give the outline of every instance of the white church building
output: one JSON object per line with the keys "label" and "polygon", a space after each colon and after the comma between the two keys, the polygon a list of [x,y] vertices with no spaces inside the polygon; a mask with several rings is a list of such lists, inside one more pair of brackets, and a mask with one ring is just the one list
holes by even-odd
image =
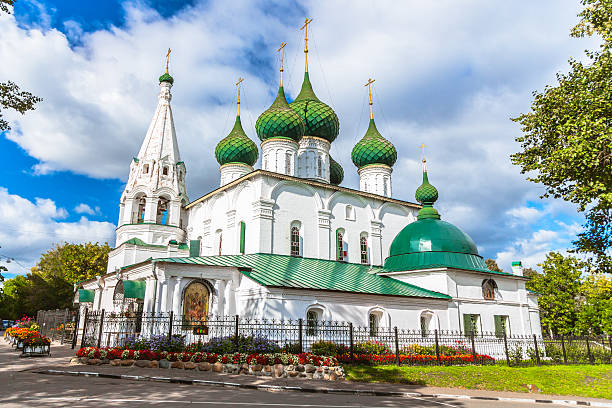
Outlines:
{"label": "white church building", "polygon": [[360,178],[359,190],[341,186],[344,172],[328,153],[339,132],[339,121],[333,109],[318,99],[310,81],[307,64],[301,91],[292,103],[286,101],[282,80],[282,57],[281,80],[275,102],[257,118],[256,129],[260,141],[262,169],[253,169],[260,153],[257,146],[245,133],[240,122],[240,83],[238,94],[238,112],[232,132],[218,143],[215,154],[220,166],[220,187],[192,201],[186,191],[187,164],[181,160],[171,107],[171,90],[174,80],[167,72],[159,78],[160,93],[157,108],[137,156],[130,163],[129,177],[121,198],[115,248],[110,252],[107,274],[80,284],[76,299],[91,310],[169,312],[199,321],[209,315],[237,315],[253,318],[347,321],[360,326],[396,327],[410,329],[500,332],[515,335],[541,335],[537,294],[527,291],[520,262],[513,263],[512,273],[489,271],[471,238],[457,227],[443,220],[433,206],[438,197],[437,189],[429,183],[423,154],[423,182],[415,194],[418,204],[392,198],[392,170],[398,154],[394,146],[375,128],[370,91],[370,122],[367,131],[351,152]]}

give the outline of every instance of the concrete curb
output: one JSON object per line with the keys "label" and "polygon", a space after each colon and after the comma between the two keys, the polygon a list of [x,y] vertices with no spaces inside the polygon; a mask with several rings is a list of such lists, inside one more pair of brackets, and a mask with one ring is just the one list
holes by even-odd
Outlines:
{"label": "concrete curb", "polygon": [[584,406],[608,408],[612,408],[612,403],[592,401],[540,399],[530,398],[488,397],[450,394],[428,394],[404,392],[345,389],[318,388],[294,386],[260,385],[235,383],[229,382],[171,377],[128,375],[111,374],[80,371],[68,371],[48,369],[44,370],[30,371],[37,374],[54,375],[79,376],[144,381],[150,381],[174,383],[192,385],[207,385],[271,391],[281,391],[286,392],[293,391],[311,393],[345,394],[410,398],[444,398],[501,401],[531,403],[553,404],[571,406]]}

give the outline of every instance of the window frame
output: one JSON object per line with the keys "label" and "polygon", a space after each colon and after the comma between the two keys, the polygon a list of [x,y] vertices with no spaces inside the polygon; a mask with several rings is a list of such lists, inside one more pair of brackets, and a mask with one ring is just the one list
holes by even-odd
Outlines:
{"label": "window frame", "polygon": [[301,247],[300,240],[301,236],[300,227],[296,224],[292,224],[290,227],[290,256],[301,256]]}

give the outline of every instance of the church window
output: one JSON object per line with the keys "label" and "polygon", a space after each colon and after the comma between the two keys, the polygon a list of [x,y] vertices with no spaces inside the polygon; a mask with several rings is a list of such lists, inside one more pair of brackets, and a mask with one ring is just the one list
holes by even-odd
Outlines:
{"label": "church window", "polygon": [[269,170],[268,167],[268,155],[264,155],[263,160],[263,169],[265,170]]}
{"label": "church window", "polygon": [[366,234],[362,234],[360,238],[360,247],[361,263],[364,264],[369,264],[368,247],[368,238]]}
{"label": "church window", "polygon": [[322,314],[322,311],[318,309],[308,309],[306,316],[306,335],[313,336],[318,334],[318,330]]}
{"label": "church window", "polygon": [[122,307],[124,299],[124,285],[122,280],[119,280],[116,285],[114,290],[113,297],[113,303],[115,307],[120,309]]}
{"label": "church window", "polygon": [[184,289],[183,296],[183,317],[185,325],[196,325],[207,320],[208,316],[210,300],[210,292],[208,287],[205,283],[198,281],[193,281]]}
{"label": "church window", "polygon": [[220,229],[216,231],[216,246],[218,249],[218,255],[221,255],[222,253],[222,238],[223,238],[221,229]]}
{"label": "church window", "polygon": [[383,178],[383,194],[384,196],[388,196],[388,189],[387,178]]}
{"label": "church window", "polygon": [[495,329],[495,333],[498,338],[504,337],[504,333],[507,337],[508,336],[510,335],[509,316],[505,315],[495,315],[494,317]]}
{"label": "church window", "polygon": [[322,170],[323,166],[322,162],[322,158],[319,156],[317,159],[317,173],[318,177],[322,177]]}
{"label": "church window", "polygon": [[159,224],[167,225],[168,223],[168,207],[169,201],[163,197],[159,199],[157,209],[156,223]]}
{"label": "church window", "polygon": [[144,164],[143,168],[143,172],[144,174],[148,174],[149,168],[149,164]]}
{"label": "church window", "polygon": [[346,261],[347,259],[347,251],[343,248],[345,248],[344,239],[344,230],[340,229],[339,228],[336,232],[336,249],[337,255],[336,259],[339,261]]}
{"label": "church window", "polygon": [[298,225],[293,225],[290,230],[291,236],[291,243],[290,254],[293,256],[300,256],[300,229]]}
{"label": "church window", "polygon": [[369,334],[372,338],[378,335],[380,319],[382,314],[374,312],[369,313]]}
{"label": "church window", "polygon": [[146,196],[143,196],[138,199],[137,214],[136,224],[137,223],[144,223],[145,216],[146,200]]}
{"label": "church window", "polygon": [[355,220],[355,211],[352,205],[346,205],[345,212],[345,218],[348,220]]}
{"label": "church window", "polygon": [[245,242],[246,226],[245,222],[241,221],[240,224],[240,233],[239,250],[241,254],[245,254]]}
{"label": "church window", "polygon": [[464,332],[467,337],[472,335],[476,336],[479,332],[480,322],[480,315],[476,314],[463,314],[464,324]]}
{"label": "church window", "polygon": [[169,167],[165,166],[163,168],[163,175],[166,176],[168,175],[168,168]]}
{"label": "church window", "polygon": [[487,279],[482,282],[482,294],[484,299],[487,300],[494,300],[496,296],[497,286],[494,280],[490,279]]}
{"label": "church window", "polygon": [[290,175],[291,175],[291,153],[287,152],[285,156],[285,174]]}

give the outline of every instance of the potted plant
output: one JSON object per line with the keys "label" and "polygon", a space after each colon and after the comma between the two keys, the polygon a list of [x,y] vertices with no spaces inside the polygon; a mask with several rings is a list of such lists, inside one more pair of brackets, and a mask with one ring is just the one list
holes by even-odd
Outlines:
{"label": "potted plant", "polygon": [[23,340],[22,358],[24,356],[41,356],[50,355],[50,339],[44,336],[37,332],[35,332]]}

